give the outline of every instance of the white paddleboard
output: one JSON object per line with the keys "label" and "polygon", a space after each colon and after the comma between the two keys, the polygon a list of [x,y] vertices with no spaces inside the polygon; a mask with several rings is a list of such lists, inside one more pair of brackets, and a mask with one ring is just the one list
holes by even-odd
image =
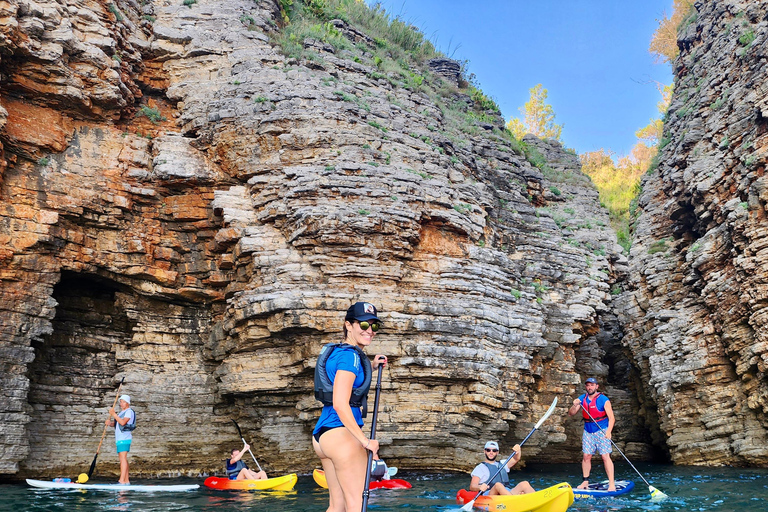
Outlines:
{"label": "white paddleboard", "polygon": [[199,485],[195,484],[189,485],[138,485],[132,484],[128,485],[118,484],[81,484],[73,482],[63,482],[45,481],[30,479],[25,480],[30,486],[38,488],[65,490],[79,489],[94,490],[127,491],[152,492],[167,491],[186,491],[198,489]]}

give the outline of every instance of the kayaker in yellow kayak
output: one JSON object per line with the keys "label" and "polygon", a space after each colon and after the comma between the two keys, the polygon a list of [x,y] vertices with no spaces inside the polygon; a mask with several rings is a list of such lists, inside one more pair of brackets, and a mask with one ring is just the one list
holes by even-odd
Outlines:
{"label": "kayaker in yellow kayak", "polygon": [[386,357],[378,354],[374,359],[373,366],[362,349],[370,345],[381,325],[375,306],[366,302],[356,302],[347,311],[343,327],[343,343],[324,345],[318,358],[315,373],[315,397],[325,405],[313,432],[312,441],[314,449],[321,461],[329,490],[329,503],[328,512],[353,512],[362,510],[368,454],[369,450],[376,459],[379,446],[378,441],[367,437],[361,429],[367,406],[367,397],[374,368],[386,364]]}
{"label": "kayaker in yellow kayak", "polygon": [[262,480],[268,478],[266,472],[262,470],[257,472],[250,470],[247,466],[245,462],[241,460],[243,456],[250,448],[246,442],[242,450],[233,449],[231,453],[231,458],[226,460],[226,469],[227,475],[230,480]]}
{"label": "kayaker in yellow kayak", "polygon": [[[521,458],[521,446],[516,444],[513,448],[515,455],[511,458],[502,471],[498,471],[503,462],[496,460],[499,454],[499,447],[497,442],[489,441],[485,444],[484,451],[485,461],[477,465],[471,473],[471,480],[469,491],[476,492],[481,492],[485,495],[518,495],[536,492],[528,481],[522,481],[512,488],[509,488],[510,482],[508,473],[511,467],[515,465]],[[495,473],[493,480],[489,481]]]}

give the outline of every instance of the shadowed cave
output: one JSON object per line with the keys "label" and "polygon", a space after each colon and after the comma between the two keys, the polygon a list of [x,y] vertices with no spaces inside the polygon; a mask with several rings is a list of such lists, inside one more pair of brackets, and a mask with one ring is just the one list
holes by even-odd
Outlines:
{"label": "shadowed cave", "polygon": [[22,472],[32,468],[38,459],[47,457],[52,446],[63,453],[77,453],[76,447],[69,451],[66,445],[77,441],[100,426],[94,419],[94,409],[106,405],[102,402],[105,394],[114,392],[117,384],[115,377],[118,371],[115,353],[117,346],[126,344],[132,336],[133,323],[127,317],[122,303],[124,296],[116,283],[99,277],[64,271],[58,284],[54,287],[53,296],[57,303],[52,333],[46,336],[42,342],[33,343],[36,358],[29,366],[28,374],[30,382],[29,400],[31,421],[28,426],[31,453],[22,465]]}

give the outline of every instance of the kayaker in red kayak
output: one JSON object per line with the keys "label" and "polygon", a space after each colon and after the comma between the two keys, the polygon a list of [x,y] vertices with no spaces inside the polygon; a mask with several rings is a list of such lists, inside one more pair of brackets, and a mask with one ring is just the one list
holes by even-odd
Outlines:
{"label": "kayaker in red kayak", "polygon": [[373,459],[371,467],[371,479],[374,481],[390,480],[392,474],[389,469],[396,470],[396,468],[389,468],[383,460],[379,459]]}
{"label": "kayaker in red kayak", "polygon": [[257,472],[250,470],[247,466],[245,462],[241,460],[243,456],[248,450],[251,447],[246,443],[242,450],[233,449],[231,453],[231,458],[226,460],[226,469],[227,475],[230,480],[260,480],[268,478],[266,472],[262,470]]}
{"label": "kayaker in red kayak", "polygon": [[[515,455],[509,461],[502,471],[498,471],[503,462],[496,460],[499,454],[499,445],[494,441],[489,441],[485,444],[484,451],[485,461],[475,467],[471,474],[471,483],[468,491],[478,492],[482,491],[486,495],[518,495],[536,492],[528,481],[522,481],[512,488],[509,488],[510,482],[508,473],[511,467],[515,465],[521,458],[521,446],[516,444],[513,448]],[[496,474],[493,480],[489,481],[494,474]]]}
{"label": "kayaker in red kayak", "polygon": [[610,440],[615,421],[610,400],[604,395],[598,392],[598,384],[595,378],[589,377],[585,382],[586,393],[573,400],[573,404],[567,413],[572,416],[582,410],[582,418],[584,422],[584,429],[582,437],[583,451],[582,465],[583,475],[583,481],[577,489],[587,489],[589,485],[589,478],[591,470],[591,461],[594,453],[600,453],[609,481],[608,493],[615,491],[614,467],[611,457],[612,448]]}
{"label": "kayaker in red kayak", "polygon": [[322,463],[329,491],[329,503],[328,512],[356,512],[361,510],[367,463],[367,451],[371,451],[376,459],[379,446],[378,441],[367,437],[361,429],[367,406],[367,396],[371,383],[373,369],[386,363],[385,355],[377,355],[374,359],[373,366],[362,349],[370,345],[381,324],[375,306],[366,302],[357,302],[347,309],[343,329],[343,342],[324,346],[318,358],[315,373],[315,395],[324,405],[321,415],[313,432],[313,446]]}

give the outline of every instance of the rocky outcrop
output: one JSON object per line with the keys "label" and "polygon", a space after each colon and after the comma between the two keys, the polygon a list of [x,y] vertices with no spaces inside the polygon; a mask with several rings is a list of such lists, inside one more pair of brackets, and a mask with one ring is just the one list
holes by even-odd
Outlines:
{"label": "rocky outcrop", "polygon": [[642,374],[642,411],[660,420],[660,432],[665,438],[673,461],[680,464],[741,465],[765,465],[768,461],[768,398],[765,291],[766,197],[765,193],[766,107],[766,73],[765,69],[768,2],[724,1],[696,2],[696,11],[686,22],[679,35],[680,56],[675,63],[675,92],[667,116],[658,169],[645,176],[631,254],[630,291],[622,297],[626,344]]}
{"label": "rocky outcrop", "polygon": [[[604,377],[627,430],[616,436],[622,444],[648,457],[647,431],[635,422],[627,361],[618,348],[620,334],[610,304],[627,268],[592,185],[578,170],[578,159],[554,142],[525,140],[545,156],[535,168],[502,129],[504,120],[440,78],[414,65],[410,74],[380,73],[370,50],[340,49],[317,38],[304,38],[298,56],[285,57],[275,42],[283,19],[277,1],[204,1],[183,4],[118,2],[107,4],[61,0],[44,9],[24,0],[3,3],[0,104],[9,113],[0,135],[8,163],[0,190],[0,295],[0,377],[2,474],[77,474],[89,465],[118,381],[134,399],[139,425],[132,453],[132,471],[144,475],[213,472],[237,439],[229,419],[237,419],[267,471],[308,470],[316,463],[308,437],[320,407],[311,395],[313,364],[322,344],[339,339],[343,312],[354,300],[367,299],[380,306],[385,326],[372,349],[391,358],[384,379],[379,428],[383,455],[401,467],[465,469],[475,464],[481,439],[496,438],[509,447],[525,435],[557,395],[559,411],[525,447],[528,461],[578,460],[580,422],[563,417],[569,401],[579,392],[583,372]],[[367,44],[360,29],[340,21],[330,25],[360,46]],[[116,471],[116,460],[103,448],[98,471]]]}

